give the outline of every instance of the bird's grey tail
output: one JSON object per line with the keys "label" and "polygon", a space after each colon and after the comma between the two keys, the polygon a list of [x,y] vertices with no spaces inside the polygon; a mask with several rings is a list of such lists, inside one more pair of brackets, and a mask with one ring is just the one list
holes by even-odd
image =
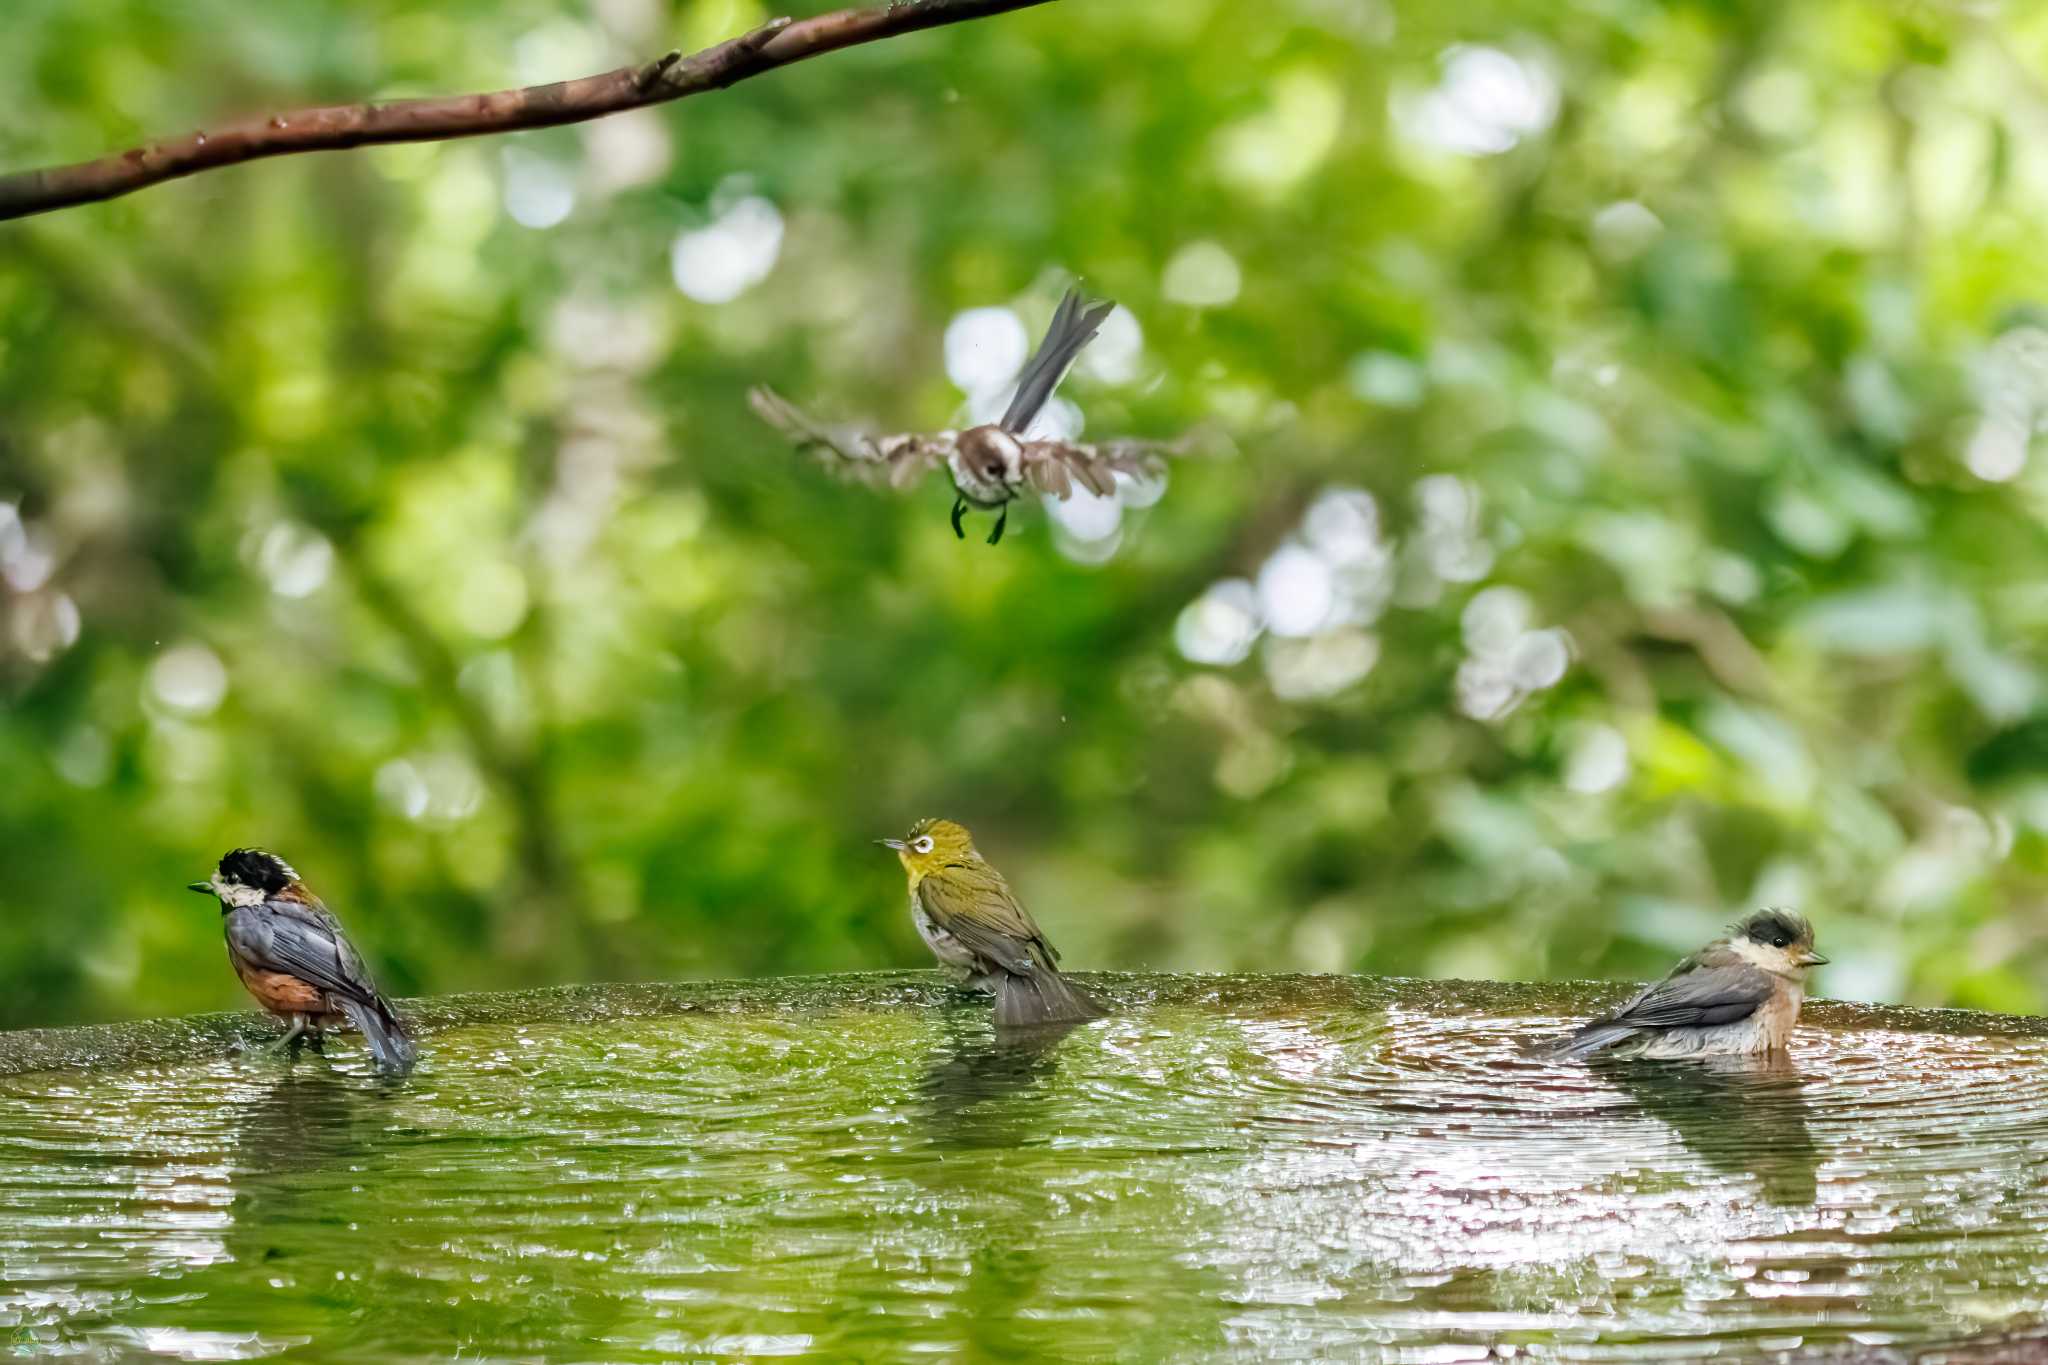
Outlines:
{"label": "bird's grey tail", "polygon": [[1085,1022],[1102,1016],[1107,1012],[1091,995],[1054,969],[1039,969],[1027,975],[1003,974],[996,984],[995,1023],[1000,1028],[1025,1028],[1053,1024]]}
{"label": "bird's grey tail", "polygon": [[380,998],[370,1002],[343,1000],[343,1009],[363,1037],[377,1065],[387,1070],[404,1071],[411,1069],[417,1059],[416,1046],[402,1021],[387,1003]]}
{"label": "bird's grey tail", "polygon": [[1634,1036],[1640,1030],[1631,1024],[1608,1020],[1595,1020],[1569,1034],[1542,1045],[1538,1050],[1544,1055],[1560,1059],[1583,1059]]}
{"label": "bird's grey tail", "polygon": [[999,424],[1010,433],[1021,435],[1043,407],[1080,351],[1096,336],[1098,327],[1116,306],[1108,300],[1084,308],[1078,289],[1070,288],[1061,300],[1045,336],[1023,369],[1016,392]]}

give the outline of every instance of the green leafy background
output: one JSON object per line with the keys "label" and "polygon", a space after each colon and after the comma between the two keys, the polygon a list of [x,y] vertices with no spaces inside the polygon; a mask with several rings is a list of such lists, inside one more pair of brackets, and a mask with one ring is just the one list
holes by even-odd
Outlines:
{"label": "green leafy background", "polygon": [[[870,842],[932,812],[968,821],[1077,967],[1297,970],[1520,977],[1648,974],[1758,902],[1804,908],[1834,958],[1823,992],[2029,1011],[2048,999],[2048,722],[2042,675],[2048,608],[2048,275],[2048,11],[1914,4],[1157,2],[1047,7],[840,53],[672,107],[534,135],[264,161],[0,229],[0,1026],[53,1023],[234,1005],[211,907],[180,889],[232,844],[268,844],[296,862],[404,994],[578,980],[824,971],[920,963],[894,864]],[[247,111],[557,79],[720,39],[767,16],[743,4],[14,1],[0,20],[1,166],[69,161]],[[1064,391],[1096,434],[1207,434],[1155,504],[1132,492],[1111,539],[1082,540],[1033,507],[998,548],[952,537],[939,479],[894,497],[827,479],[751,419],[743,392],[763,380],[819,411],[907,430],[961,421],[942,337],[964,309],[1007,308],[1034,334],[1071,275],[1127,308],[1120,363],[1081,366]],[[766,273],[724,302],[679,290],[674,253],[743,239]],[[1327,620],[1296,618],[1334,584]]]}

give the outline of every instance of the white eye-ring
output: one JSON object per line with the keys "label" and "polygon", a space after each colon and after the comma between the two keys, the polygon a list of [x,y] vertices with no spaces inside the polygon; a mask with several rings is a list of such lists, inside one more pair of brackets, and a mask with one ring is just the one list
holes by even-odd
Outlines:
{"label": "white eye-ring", "polygon": [[932,838],[928,835],[917,837],[912,846],[917,853],[924,854],[931,852],[934,845]]}

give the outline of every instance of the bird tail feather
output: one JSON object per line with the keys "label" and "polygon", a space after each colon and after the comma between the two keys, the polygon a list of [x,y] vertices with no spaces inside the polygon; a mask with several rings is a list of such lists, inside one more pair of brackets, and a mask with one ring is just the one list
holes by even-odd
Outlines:
{"label": "bird tail feather", "polygon": [[344,1012],[362,1035],[376,1063],[382,1068],[398,1071],[409,1070],[417,1061],[417,1050],[409,1033],[400,1019],[387,1003],[380,999],[373,1002],[342,1001]]}
{"label": "bird tail feather", "polygon": [[1114,304],[1106,301],[1084,308],[1079,291],[1071,288],[1063,297],[1043,340],[1023,369],[1017,389],[999,424],[1006,430],[1021,436],[1049,398],[1081,350],[1096,336],[1098,328],[1114,309]]}
{"label": "bird tail feather", "polygon": [[1078,1023],[1101,1017],[1107,1012],[1090,994],[1055,970],[1042,968],[1027,975],[1005,974],[996,984],[995,1022],[999,1028],[1015,1028],[1064,1023]]}
{"label": "bird tail feather", "polygon": [[1628,1039],[1640,1031],[1636,1026],[1622,1022],[1596,1020],[1553,1042],[1545,1050],[1548,1055],[1563,1059],[1582,1059]]}

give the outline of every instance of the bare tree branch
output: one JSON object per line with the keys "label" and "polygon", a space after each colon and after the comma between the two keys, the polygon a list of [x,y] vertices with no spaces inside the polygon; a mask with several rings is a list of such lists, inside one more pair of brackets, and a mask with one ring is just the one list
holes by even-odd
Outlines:
{"label": "bare tree branch", "polygon": [[86,162],[0,176],[0,221],[116,197],[169,180],[259,158],[377,144],[443,140],[575,123],[719,89],[760,73],[845,47],[1041,4],[1048,0],[898,0],[877,8],[841,10],[798,21],[782,18],[688,57],[673,51],[651,62],[548,85],[487,93],[311,108],[226,123]]}

